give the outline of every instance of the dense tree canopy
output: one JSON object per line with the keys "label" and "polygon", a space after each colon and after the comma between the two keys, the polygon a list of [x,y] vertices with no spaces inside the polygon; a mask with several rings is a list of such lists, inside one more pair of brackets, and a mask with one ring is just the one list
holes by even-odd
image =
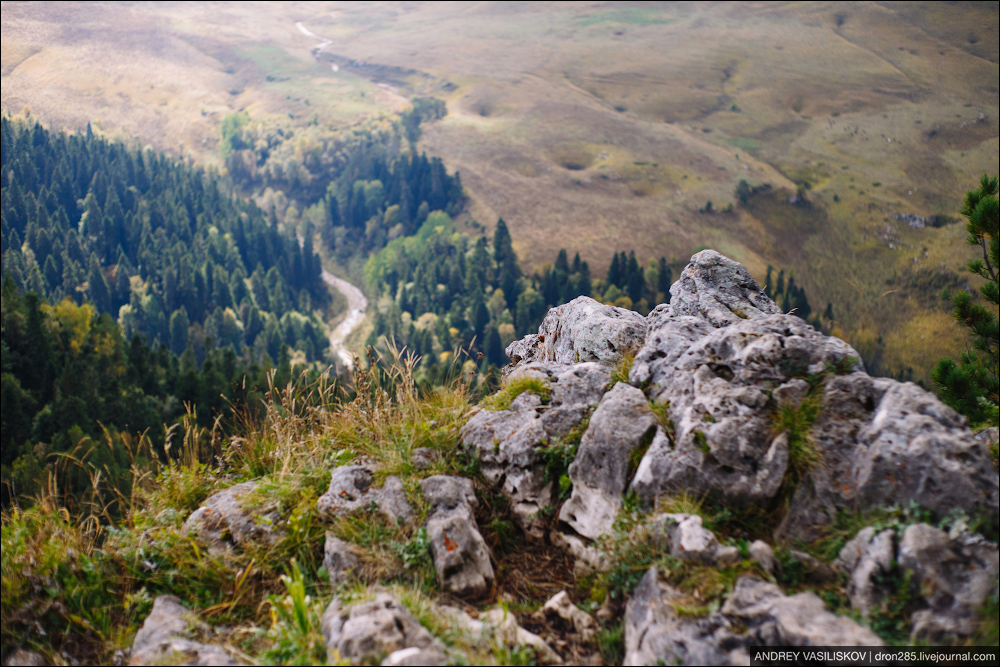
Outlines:
{"label": "dense tree canopy", "polygon": [[205,335],[240,354],[249,346],[259,359],[265,353],[276,360],[283,345],[294,345],[310,358],[320,357],[327,346],[322,323],[313,310],[326,304],[330,295],[321,277],[321,265],[308,237],[301,245],[292,234],[280,230],[275,215],[267,216],[254,204],[226,192],[219,178],[158,153],[96,138],[89,130],[84,134],[51,133],[38,124],[3,118],[2,124],[2,269],[17,285],[57,302],[66,297],[89,300],[100,313],[110,313],[122,326],[126,339],[139,332],[152,342],[163,342],[180,354],[190,341],[199,346]]}

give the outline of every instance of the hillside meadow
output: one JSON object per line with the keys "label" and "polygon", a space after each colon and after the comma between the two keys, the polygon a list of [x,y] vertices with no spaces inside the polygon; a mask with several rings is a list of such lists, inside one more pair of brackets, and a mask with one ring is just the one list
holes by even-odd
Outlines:
{"label": "hillside meadow", "polygon": [[[793,271],[820,309],[829,301],[845,336],[878,371],[924,378],[938,357],[959,352],[965,341],[940,292],[979,286],[963,268],[970,255],[957,214],[963,193],[998,164],[998,16],[996,4],[855,3],[529,3],[323,3],[3,5],[3,109],[16,113],[25,108],[56,129],[92,122],[109,135],[140,141],[208,165],[218,165],[219,123],[234,110],[300,130],[311,123],[337,129],[403,109],[415,95],[445,99],[449,115],[424,128],[419,147],[461,172],[470,203],[458,226],[471,234],[489,231],[499,216],[508,222],[518,255],[527,270],[540,269],[562,247],[586,257],[600,276],[615,251],[635,249],[642,263],[665,255],[678,271],[694,250],[710,246],[745,264],[761,282],[768,264]],[[734,194],[739,181],[772,187],[742,203]]]}

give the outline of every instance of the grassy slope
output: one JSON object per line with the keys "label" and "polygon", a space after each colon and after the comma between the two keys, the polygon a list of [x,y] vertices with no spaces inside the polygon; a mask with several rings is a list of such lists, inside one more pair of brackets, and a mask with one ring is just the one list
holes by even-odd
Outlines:
{"label": "grassy slope", "polygon": [[[488,224],[502,215],[511,227],[516,249],[528,268],[550,261],[559,247],[581,252],[599,272],[615,249],[636,248],[641,260],[664,255],[682,264],[694,249],[707,244],[741,261],[761,280],[767,263],[793,269],[820,309],[831,300],[851,342],[873,346],[881,336],[890,367],[913,366],[920,378],[941,354],[957,352],[965,339],[937,297],[943,272],[959,272],[955,285],[972,281],[960,270],[969,256],[960,226],[915,230],[895,219],[897,213],[954,215],[962,195],[982,172],[998,170],[998,14],[992,5],[725,4],[668,6],[440,4],[419,5],[322,3],[313,5],[74,6],[58,11],[41,6],[5,6],[3,26],[3,106],[14,112],[26,104],[49,123],[75,125],[98,116],[107,131],[127,133],[175,152],[180,144],[198,160],[214,161],[218,119],[231,110],[245,108],[253,115],[290,114],[301,124],[318,114],[320,121],[338,125],[403,103],[402,96],[434,95],[448,99],[449,117],[426,128],[421,146],[460,170],[472,200],[470,216]],[[785,190],[808,180],[815,207],[809,216],[773,202],[730,216],[698,213],[708,199],[721,209],[742,178]],[[325,51],[339,57],[340,72],[313,62],[308,50],[314,42],[294,29],[296,19],[334,41]],[[346,57],[369,64],[351,68]]]}

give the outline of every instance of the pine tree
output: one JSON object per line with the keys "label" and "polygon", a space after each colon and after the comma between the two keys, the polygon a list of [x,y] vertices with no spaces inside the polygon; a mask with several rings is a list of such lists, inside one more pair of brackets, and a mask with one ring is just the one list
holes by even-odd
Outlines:
{"label": "pine tree", "polygon": [[992,306],[988,307],[972,302],[972,295],[964,291],[958,293],[953,299],[955,320],[972,330],[972,348],[962,353],[958,363],[949,358],[941,359],[930,375],[933,381],[939,388],[941,400],[968,417],[974,423],[989,423],[996,426],[1000,420],[1000,383],[998,379],[998,348],[1000,336],[996,314],[1000,301],[998,274],[1000,270],[1000,210],[998,206],[998,178],[983,174],[979,188],[968,192],[961,213],[967,219],[968,243],[981,249],[983,257],[969,262],[969,270],[985,279],[986,283],[980,289],[980,294]]}

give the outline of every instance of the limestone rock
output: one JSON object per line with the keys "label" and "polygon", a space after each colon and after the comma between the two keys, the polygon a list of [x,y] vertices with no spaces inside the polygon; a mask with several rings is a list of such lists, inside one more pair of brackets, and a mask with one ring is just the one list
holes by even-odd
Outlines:
{"label": "limestone rock", "polygon": [[416,470],[424,470],[430,468],[440,455],[435,450],[423,447],[415,448],[411,455],[411,463]]}
{"label": "limestone rock", "polygon": [[416,647],[409,647],[409,648],[397,650],[390,654],[381,664],[384,667],[413,666],[438,665],[448,665],[448,659],[443,651],[435,647],[423,649]]}
{"label": "limestone rock", "polygon": [[494,607],[481,615],[483,622],[493,627],[498,638],[507,646],[526,646],[534,649],[540,664],[555,665],[563,664],[562,658],[539,636],[521,627],[513,614],[506,610],[498,607]]}
{"label": "limestone rock", "polygon": [[4,667],[40,667],[46,664],[44,657],[39,653],[20,648],[18,648],[9,655],[3,662]]}
{"label": "limestone rock", "polygon": [[529,539],[537,543],[544,540],[546,523],[537,516],[539,511],[554,503],[552,481],[546,477],[545,463],[538,458],[537,451],[540,447],[561,440],[584,420],[601,399],[610,377],[610,369],[597,363],[584,363],[569,365],[544,362],[532,362],[516,367],[510,378],[529,377],[545,381],[551,390],[551,400],[544,406],[535,394],[523,393],[513,403],[510,410],[502,411],[479,410],[461,430],[463,444],[477,452],[482,463],[481,470],[485,477],[500,488],[509,500],[513,517]]}
{"label": "limestone rock", "polygon": [[495,579],[489,549],[478,530],[474,512],[478,505],[471,479],[438,475],[422,479],[421,486],[423,493],[431,508],[427,524],[428,536],[431,542],[435,568],[439,584],[443,589],[462,597],[479,598],[489,593]]}
{"label": "limestone rock", "polygon": [[374,505],[394,522],[405,523],[413,518],[413,510],[406,498],[401,481],[395,476],[387,478],[381,490],[372,488],[374,478],[373,471],[366,465],[347,465],[337,467],[332,473],[328,491],[318,498],[317,504],[320,514],[335,515],[344,515]]}
{"label": "limestone rock", "polygon": [[439,643],[395,597],[380,591],[372,602],[362,603],[345,610],[338,599],[334,599],[325,611],[322,620],[322,628],[328,651],[338,650],[342,657],[357,663],[369,662],[377,658],[410,648],[442,651]]}
{"label": "limestone rock", "polygon": [[757,503],[774,497],[781,485],[788,462],[788,434],[774,432],[769,387],[785,384],[797,374],[822,371],[828,364],[860,364],[857,353],[842,341],[824,336],[798,318],[786,315],[768,315],[714,329],[704,321],[688,316],[666,321],[661,330],[651,331],[645,347],[638,353],[630,377],[634,383],[647,383],[650,396],[657,402],[667,404],[669,416],[676,428],[673,436],[652,444],[631,486],[648,505],[668,490],[684,490],[699,496],[710,495],[737,506]]}
{"label": "limestone rock", "polygon": [[323,567],[327,570],[331,585],[336,586],[352,577],[361,564],[360,558],[353,545],[338,538],[327,532],[325,541]]}
{"label": "limestone rock", "polygon": [[972,438],[965,419],[928,392],[911,383],[893,383],[884,396],[872,421],[858,436],[859,455],[854,464],[854,478],[858,498],[863,506],[879,505],[889,498],[902,506],[913,500],[942,518],[957,509],[973,516],[982,508],[989,508],[995,526],[1000,508],[1000,481],[987,452]]}
{"label": "limestone rock", "polygon": [[745,575],[738,580],[732,593],[722,608],[722,614],[746,624],[748,628],[747,636],[751,646],[881,646],[884,642],[873,632],[846,617],[840,617],[827,610],[821,599],[811,591],[786,597],[778,586]]}
{"label": "limestone rock", "polygon": [[559,518],[582,536],[593,539],[610,532],[621,503],[621,497],[628,483],[629,459],[633,450],[652,439],[658,427],[657,418],[650,408],[642,391],[624,383],[617,383],[613,389],[605,394],[592,417],[588,428],[582,437],[576,457],[569,469],[569,475],[574,484],[572,495],[562,508]]}
{"label": "limestone rock", "polygon": [[900,541],[897,558],[901,567],[912,571],[927,608],[913,614],[912,639],[936,642],[949,641],[969,636],[975,633],[979,610],[990,594],[996,594],[996,583],[998,575],[998,546],[977,535],[956,531],[954,537],[925,523],[908,526]]}
{"label": "limestone rock", "polygon": [[574,575],[579,578],[596,572],[608,570],[611,566],[607,554],[598,548],[590,540],[586,540],[578,535],[557,530],[550,532],[550,539],[552,544],[573,556],[574,560],[573,567]]}
{"label": "limestone rock", "polygon": [[724,565],[734,563],[739,557],[739,548],[722,545],[711,531],[704,528],[702,518],[697,515],[678,513],[657,514],[650,519],[646,528],[650,532],[655,544],[670,551],[671,555],[682,561],[707,565]]}
{"label": "limestone rock", "polygon": [[281,536],[275,525],[279,515],[274,511],[261,514],[256,514],[244,508],[241,499],[255,488],[256,482],[250,481],[235,485],[214,494],[207,499],[203,505],[192,513],[185,522],[184,528],[197,534],[209,545],[210,552],[214,554],[222,553],[230,549],[233,544],[240,546],[261,541],[275,541]]}
{"label": "limestone rock", "polygon": [[889,529],[877,533],[873,527],[867,527],[860,531],[842,548],[835,565],[842,572],[849,573],[847,592],[853,606],[865,619],[869,616],[872,608],[877,606],[886,591],[877,591],[878,585],[877,581],[890,573],[895,564],[895,530]]}
{"label": "limestone rock", "polygon": [[659,582],[657,568],[651,568],[640,582],[626,606],[624,621],[625,649],[624,665],[680,664],[685,665],[718,665],[741,664],[743,654],[740,640],[734,636],[727,619],[717,614],[705,619],[683,619],[678,616],[671,601],[679,595],[669,587]]}
{"label": "limestone rock", "polygon": [[781,313],[781,311],[763,291],[742,265],[713,250],[704,250],[692,256],[689,263],[671,288],[670,313],[673,317],[691,315],[707,320],[715,328]]}
{"label": "limestone rock", "polygon": [[552,620],[561,620],[563,625],[569,630],[578,634],[585,643],[593,639],[598,629],[596,621],[588,614],[576,606],[565,591],[561,591],[546,602],[541,611]]}
{"label": "limestone rock", "polygon": [[177,598],[172,596],[159,596],[154,601],[153,608],[135,637],[132,647],[130,665],[179,664],[204,666],[215,665],[239,665],[220,647],[194,641],[189,638],[192,633],[206,629],[197,616],[182,606]]}
{"label": "limestone rock", "polygon": [[646,319],[630,310],[602,304],[588,297],[580,296],[566,304],[550,309],[544,318],[537,334],[533,334],[511,344],[506,351],[514,366],[534,361],[545,361],[567,364],[583,362],[596,362],[612,366],[625,354],[640,347],[646,335]]}
{"label": "limestone rock", "polygon": [[748,550],[751,557],[766,572],[772,575],[776,572],[777,566],[777,561],[771,546],[761,540],[756,540],[749,545]]}

